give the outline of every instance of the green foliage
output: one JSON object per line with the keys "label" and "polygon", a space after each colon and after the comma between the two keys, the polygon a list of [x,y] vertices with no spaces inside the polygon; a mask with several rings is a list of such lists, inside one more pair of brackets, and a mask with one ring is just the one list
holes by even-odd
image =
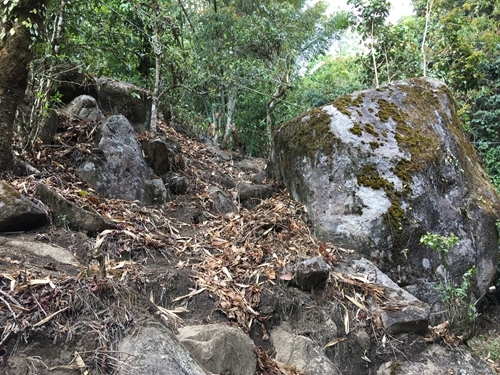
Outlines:
{"label": "green foliage", "polygon": [[459,243],[459,239],[452,233],[448,236],[443,236],[433,233],[428,232],[420,238],[420,242],[438,253],[443,264],[448,264],[447,259],[449,252],[453,246]]}
{"label": "green foliage", "polygon": [[497,338],[487,337],[480,335],[468,341],[467,344],[474,352],[484,359],[487,359],[494,362],[498,364],[500,363],[500,339]]}
{"label": "green foliage", "polygon": [[298,105],[289,108],[291,118],[295,117],[298,112],[304,112],[332,101],[344,95],[367,88],[363,83],[363,67],[356,57],[338,57],[327,55],[318,58],[311,62],[306,72],[297,80],[297,84],[291,92],[287,100]]}
{"label": "green foliage", "polygon": [[457,334],[461,334],[470,335],[475,329],[476,322],[479,315],[474,302],[470,302],[469,294],[473,286],[473,279],[477,272],[475,265],[463,274],[461,284],[456,285],[448,279],[449,267],[451,266],[448,258],[450,250],[460,241],[453,233],[448,236],[443,236],[433,233],[428,232],[420,238],[420,242],[424,244],[439,254],[441,264],[444,268],[441,282],[436,287],[439,293],[441,301],[446,312],[446,317],[449,323],[450,330]]}

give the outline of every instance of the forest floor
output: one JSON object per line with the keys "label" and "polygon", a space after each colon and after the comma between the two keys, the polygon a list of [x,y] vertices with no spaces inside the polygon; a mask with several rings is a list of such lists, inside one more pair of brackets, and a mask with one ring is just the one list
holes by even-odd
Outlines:
{"label": "forest floor", "polygon": [[[32,153],[22,156],[42,173],[38,176],[12,177],[9,182],[27,196],[36,200],[35,188],[38,183],[45,183],[68,200],[87,210],[96,212],[117,224],[117,229],[104,231],[94,238],[70,230],[64,217],[55,218],[49,227],[33,233],[17,233],[0,237],[0,290],[2,299],[0,325],[4,329],[0,337],[0,369],[12,358],[15,351],[24,351],[24,364],[10,364],[16,368],[48,368],[53,375],[85,366],[95,369],[95,373],[106,373],[118,364],[113,346],[140,321],[154,313],[176,332],[178,326],[230,321],[249,333],[259,347],[270,349],[268,330],[280,321],[271,321],[268,312],[292,309],[300,304],[301,296],[287,285],[291,278],[288,266],[309,257],[322,256],[332,267],[355,256],[351,250],[318,241],[310,232],[305,208],[291,198],[283,188],[277,186],[275,195],[250,209],[238,205],[237,213],[217,215],[207,188],[213,184],[237,198],[237,184],[251,179],[256,172],[238,168],[239,153],[225,153],[191,139],[160,123],[159,132],[180,144],[187,168],[178,172],[190,184],[187,195],[178,195],[161,207],[144,207],[135,202],[102,198],[77,176],[76,169],[83,159],[95,150],[93,137],[98,124],[93,122],[75,122],[64,119],[52,145],[38,145]],[[468,344],[495,367],[500,369],[500,307],[491,302],[480,317],[479,332]],[[370,292],[357,281],[344,276],[332,280],[332,287],[311,296],[312,304],[320,304],[327,300],[338,300],[348,304],[347,295],[362,305]],[[14,242],[33,241],[52,244],[72,251],[77,261],[73,266],[29,257],[10,245]],[[275,362],[262,351],[258,360],[261,372],[271,374],[299,374],[296,370]],[[75,340],[77,344],[55,356],[50,344]],[[363,323],[380,328],[368,315]],[[315,337],[324,346],[333,338]],[[252,159],[253,163],[264,168],[265,160]],[[356,316],[357,307],[351,304],[350,317]],[[39,363],[52,355],[54,362]],[[383,335],[374,331],[376,342]],[[92,349],[88,345],[90,337],[95,344]],[[35,342],[31,347],[22,343]]]}

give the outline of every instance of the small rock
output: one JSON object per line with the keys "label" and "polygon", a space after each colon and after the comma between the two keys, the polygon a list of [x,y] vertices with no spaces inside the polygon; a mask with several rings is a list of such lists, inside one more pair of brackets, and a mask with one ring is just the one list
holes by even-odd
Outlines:
{"label": "small rock", "polygon": [[64,110],[71,118],[75,118],[81,120],[88,120],[92,121],[104,119],[104,116],[99,108],[98,104],[95,98],[89,95],[81,95],[72,100],[71,102]]}
{"label": "small rock", "polygon": [[261,200],[269,198],[273,196],[274,190],[271,186],[267,185],[254,185],[244,182],[243,182],[238,185],[238,194],[240,202],[247,208],[251,208],[255,206]]}
{"label": "small rock", "polygon": [[275,328],[271,332],[271,339],[276,351],[276,360],[295,367],[300,371],[307,375],[316,375],[339,374],[338,370],[332,362],[326,357],[321,348],[317,346],[315,342],[309,338],[291,333],[280,326]]}
{"label": "small rock", "polygon": [[97,213],[84,210],[73,203],[68,201],[45,184],[38,184],[36,188],[36,194],[43,202],[51,208],[53,219],[57,226],[62,226],[66,225],[71,229],[78,231],[82,231],[86,232],[90,235],[95,235],[107,229],[115,229],[116,225],[112,222],[105,219]]}
{"label": "small rock", "polygon": [[169,194],[162,179],[158,178],[156,179],[148,180],[145,184],[145,203],[151,205],[160,205],[168,201]]}
{"label": "small rock", "polygon": [[48,214],[43,205],[36,205],[27,198],[23,196],[14,188],[3,181],[0,181],[0,232],[28,231],[48,224],[49,220]]}
{"label": "small rock", "polygon": [[371,283],[384,287],[388,300],[394,308],[389,310],[387,307],[381,308],[376,305],[372,307],[373,311],[377,311],[380,316],[385,329],[389,334],[407,333],[411,332],[419,334],[423,334],[427,331],[430,309],[429,305],[421,301],[405,290],[401,288],[371,262],[364,258],[355,260],[353,266],[345,268],[345,272],[350,275],[365,279]]}
{"label": "small rock", "polygon": [[295,267],[295,275],[293,283],[302,290],[306,291],[310,291],[317,288],[325,283],[328,279],[330,270],[330,266],[326,263],[322,257],[313,257],[315,258],[310,258],[298,263]]}
{"label": "small rock", "polygon": [[157,139],[153,140],[141,140],[141,148],[145,151],[146,157],[154,172],[160,176],[172,171],[181,171],[186,169],[185,160],[181,153],[181,147],[178,142],[168,139]]}
{"label": "small rock", "polygon": [[481,359],[469,351],[462,348],[444,348],[438,344],[432,344],[422,352],[416,355],[412,360],[401,362],[392,361],[384,364],[378,369],[376,375],[438,375],[449,374],[472,375],[494,375],[496,372],[491,368],[487,362]]}
{"label": "small rock", "polygon": [[169,189],[173,194],[180,195],[186,194],[188,189],[188,184],[185,178],[176,174],[171,174],[167,177],[165,177],[167,185],[168,185]]}
{"label": "small rock", "polygon": [[361,328],[356,332],[355,337],[356,335],[356,340],[360,346],[363,350],[369,350],[369,349],[371,345],[371,340],[369,336],[365,330]]}
{"label": "small rock", "polygon": [[258,172],[262,171],[264,167],[263,163],[256,159],[247,158],[240,161],[235,164],[237,167],[246,172]]}
{"label": "small rock", "polygon": [[255,356],[255,346],[251,339],[238,328],[217,324],[207,325],[191,326],[180,328],[178,337],[180,341],[205,369],[215,374],[236,375],[255,375],[257,363]]}
{"label": "small rock", "polygon": [[214,203],[214,210],[219,214],[224,215],[236,211],[236,206],[234,203],[232,198],[226,193],[217,187],[211,185],[208,189],[209,194]]}
{"label": "small rock", "polygon": [[267,174],[265,171],[261,171],[257,173],[251,178],[251,182],[254,184],[259,185],[263,185],[267,178]]}
{"label": "small rock", "polygon": [[135,375],[149,375],[153,374],[158,375],[208,375],[182,346],[176,337],[169,329],[154,321],[144,323],[140,331],[133,336],[127,336],[119,343],[118,350],[122,358],[117,362],[118,366],[116,373],[119,375],[127,375],[132,373]]}

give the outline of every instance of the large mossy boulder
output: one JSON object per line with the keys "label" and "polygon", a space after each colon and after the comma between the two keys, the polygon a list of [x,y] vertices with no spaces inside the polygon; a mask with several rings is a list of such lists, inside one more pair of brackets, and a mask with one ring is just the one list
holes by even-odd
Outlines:
{"label": "large mossy boulder", "polygon": [[396,282],[406,285],[439,280],[436,270],[442,261],[438,255],[420,243],[420,237],[428,231],[444,235],[454,234],[461,240],[450,252],[451,275],[456,282],[474,264],[478,271],[476,278],[477,293],[483,292],[493,279],[497,266],[498,238],[496,223],[500,214],[499,196],[490,183],[479,158],[463,131],[456,113],[453,100],[447,87],[437,80],[421,78],[397,82],[380,88],[358,92],[306,113],[278,128],[273,138],[268,169],[274,178],[283,182],[294,198],[304,203],[308,209],[315,232],[323,240],[354,249],[373,261]]}

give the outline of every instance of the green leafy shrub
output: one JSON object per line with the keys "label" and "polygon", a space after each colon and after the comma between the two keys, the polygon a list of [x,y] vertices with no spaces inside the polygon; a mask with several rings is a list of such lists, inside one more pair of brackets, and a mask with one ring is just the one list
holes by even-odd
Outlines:
{"label": "green leafy shrub", "polygon": [[477,318],[479,317],[475,303],[470,301],[469,293],[473,285],[473,279],[477,272],[476,266],[472,266],[463,276],[460,284],[456,285],[450,280],[449,275],[450,264],[449,259],[449,252],[455,245],[459,243],[459,239],[452,233],[448,236],[443,236],[433,233],[428,232],[420,238],[420,242],[437,252],[440,256],[440,263],[444,269],[444,273],[440,276],[441,280],[436,287],[439,293],[440,299],[445,310],[445,316],[449,323],[450,330],[454,333],[469,336],[475,331]]}

